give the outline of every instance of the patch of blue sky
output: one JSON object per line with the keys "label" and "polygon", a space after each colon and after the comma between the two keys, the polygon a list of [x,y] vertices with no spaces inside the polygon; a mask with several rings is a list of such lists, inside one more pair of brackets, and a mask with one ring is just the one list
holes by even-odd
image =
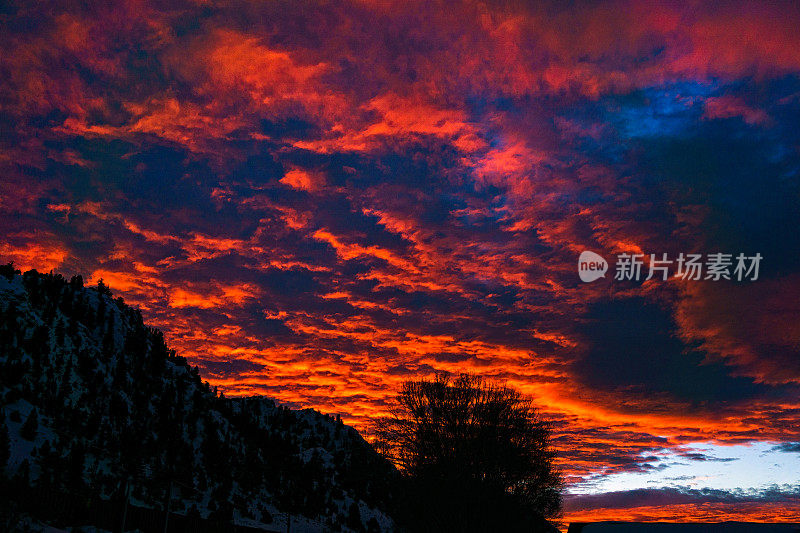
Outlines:
{"label": "patch of blue sky", "polygon": [[685,132],[689,134],[704,112],[704,101],[718,92],[717,84],[706,84],[695,82],[682,82],[643,89],[630,94],[613,97],[606,102],[604,118],[612,124],[621,137],[634,139],[650,137],[679,136]]}
{"label": "patch of blue sky", "polygon": [[800,449],[796,450],[789,446],[780,446],[773,442],[760,442],[726,446],[705,442],[699,442],[671,449],[663,449],[657,452],[647,454],[647,460],[643,459],[643,467],[635,471],[606,474],[601,473],[582,483],[568,488],[571,494],[592,494],[639,489],[671,487],[680,488],[723,490],[727,491],[750,490],[758,491],[776,486],[792,486],[798,484],[797,474],[800,470]]}

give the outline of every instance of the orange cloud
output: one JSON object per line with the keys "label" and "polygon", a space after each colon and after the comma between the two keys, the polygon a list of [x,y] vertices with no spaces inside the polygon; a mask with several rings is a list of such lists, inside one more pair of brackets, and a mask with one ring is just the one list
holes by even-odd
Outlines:
{"label": "orange cloud", "polygon": [[169,305],[176,308],[189,307],[195,307],[203,309],[222,308],[229,306],[238,306],[259,296],[260,290],[255,286],[251,284],[223,285],[215,283],[205,287],[194,285],[195,291],[179,288],[172,289],[169,294]]}
{"label": "orange cloud", "polygon": [[312,192],[317,190],[324,186],[325,182],[324,174],[314,173],[299,169],[292,169],[285,174],[279,181],[296,189],[309,191]]}

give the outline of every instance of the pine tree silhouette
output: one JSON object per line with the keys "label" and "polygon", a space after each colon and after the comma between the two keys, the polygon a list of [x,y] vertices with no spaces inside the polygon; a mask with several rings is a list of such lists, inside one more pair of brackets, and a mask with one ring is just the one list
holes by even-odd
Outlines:
{"label": "pine tree silhouette", "polygon": [[38,413],[36,408],[34,408],[29,415],[25,422],[20,429],[20,437],[24,439],[29,441],[33,441],[36,437],[38,432]]}
{"label": "pine tree silhouette", "polygon": [[10,455],[10,440],[4,412],[0,409],[0,477],[4,477],[5,471]]}

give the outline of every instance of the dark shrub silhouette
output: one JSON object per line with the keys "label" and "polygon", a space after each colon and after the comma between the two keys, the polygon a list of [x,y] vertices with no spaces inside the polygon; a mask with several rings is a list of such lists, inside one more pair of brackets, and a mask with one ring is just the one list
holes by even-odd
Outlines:
{"label": "dark shrub silhouette", "polygon": [[549,445],[549,428],[529,401],[513,389],[486,381],[476,376],[464,374],[453,380],[448,375],[439,375],[433,380],[411,381],[404,383],[391,416],[378,425],[378,447],[405,473],[406,495],[403,515],[411,531],[548,531],[553,527],[543,518],[555,516],[559,512],[561,479],[553,464],[554,457]]}

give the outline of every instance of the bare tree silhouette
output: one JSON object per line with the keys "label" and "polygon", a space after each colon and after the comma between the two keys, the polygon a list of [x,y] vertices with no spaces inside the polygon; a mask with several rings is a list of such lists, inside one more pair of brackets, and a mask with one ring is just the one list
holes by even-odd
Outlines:
{"label": "bare tree silhouette", "polygon": [[463,374],[454,379],[443,373],[431,380],[409,381],[404,383],[390,416],[379,422],[378,433],[378,449],[400,468],[407,484],[404,504],[406,520],[410,529],[417,531],[546,531],[552,528],[543,517],[556,517],[560,508],[561,477],[553,465],[554,456],[549,443],[549,424],[541,418],[531,402],[514,389],[485,380],[475,375]]}

